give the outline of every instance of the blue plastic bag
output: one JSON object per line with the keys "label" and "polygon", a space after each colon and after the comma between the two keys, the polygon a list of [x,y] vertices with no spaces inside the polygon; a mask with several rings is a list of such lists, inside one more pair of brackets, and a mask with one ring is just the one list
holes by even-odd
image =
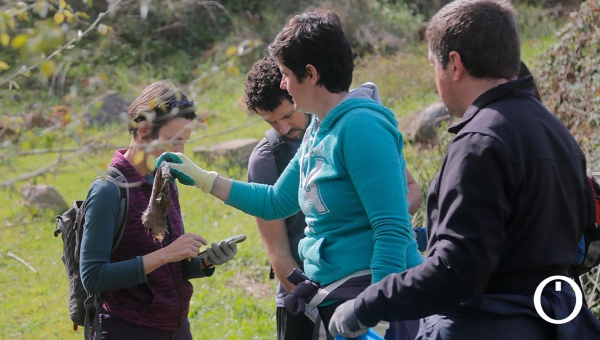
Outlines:
{"label": "blue plastic bag", "polygon": [[[369,328],[366,334],[363,335],[356,338],[358,340],[383,340],[385,339],[381,337],[370,328]],[[337,334],[335,338],[335,340],[345,340],[348,339],[344,337],[338,334]]]}

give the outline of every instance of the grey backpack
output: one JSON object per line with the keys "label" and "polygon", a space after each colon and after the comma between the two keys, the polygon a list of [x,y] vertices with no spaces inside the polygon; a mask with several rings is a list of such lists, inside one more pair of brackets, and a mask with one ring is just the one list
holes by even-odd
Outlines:
{"label": "grey backpack", "polygon": [[[85,339],[91,338],[91,321],[96,314],[100,301],[99,294],[92,295],[87,293],[84,288],[81,279],[79,263],[80,257],[80,249],[85,221],[85,209],[87,201],[78,200],[73,203],[72,207],[61,215],[57,216],[54,237],[62,233],[63,247],[63,252],[61,259],[65,266],[69,285],[69,311],[70,317],[73,322],[73,329],[77,330],[78,326],[84,326]],[[111,182],[119,187],[120,205],[116,223],[111,253],[116,250],[122,238],[127,218],[129,195],[126,178],[120,171],[110,166],[107,170],[108,176],[99,176],[93,181],[106,180]],[[99,321],[95,324],[99,327]],[[96,328],[98,334],[99,328]]]}

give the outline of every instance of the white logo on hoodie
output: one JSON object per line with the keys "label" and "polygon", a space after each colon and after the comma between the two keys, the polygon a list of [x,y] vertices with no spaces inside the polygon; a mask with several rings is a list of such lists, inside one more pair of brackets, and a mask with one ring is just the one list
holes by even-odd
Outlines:
{"label": "white logo on hoodie", "polygon": [[305,184],[303,188],[304,190],[304,196],[306,205],[305,210],[308,211],[316,211],[317,214],[322,215],[328,213],[329,211],[322,198],[319,187],[318,183],[314,183],[314,178],[322,168],[324,162],[324,158],[315,158],[315,165],[311,168],[309,173],[307,176]]}

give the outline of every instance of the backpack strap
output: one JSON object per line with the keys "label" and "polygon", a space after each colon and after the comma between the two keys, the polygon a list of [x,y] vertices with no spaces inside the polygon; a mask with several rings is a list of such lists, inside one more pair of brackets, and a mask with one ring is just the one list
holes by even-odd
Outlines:
{"label": "backpack strap", "polygon": [[295,154],[291,152],[287,143],[281,134],[272,128],[265,132],[265,137],[267,141],[271,147],[273,154],[274,152],[278,174],[281,175]]}
{"label": "backpack strap", "polygon": [[274,150],[281,146],[281,145],[285,143],[285,141],[282,137],[282,135],[272,128],[265,132],[265,136],[271,147]]}
{"label": "backpack strap", "polygon": [[116,168],[111,166],[107,167],[107,171],[110,177],[106,178],[112,179],[119,189],[120,195],[120,201],[119,212],[117,216],[117,222],[115,226],[115,231],[113,241],[113,246],[111,252],[112,254],[118,247],[122,239],[124,233],[125,227],[127,221],[129,204],[129,190],[126,177]]}
{"label": "backpack strap", "polygon": [[[107,169],[108,176],[98,177],[95,179],[102,178],[111,182],[119,188],[119,210],[116,220],[111,253],[114,253],[119,246],[123,236],[128,215],[129,205],[129,188],[126,177],[117,168],[109,166]],[[95,294],[89,295],[85,302],[86,314],[84,328],[84,336],[85,340],[92,339],[95,332],[95,339],[102,339],[99,311],[100,310],[101,294]],[[92,325],[92,318],[96,319]]]}

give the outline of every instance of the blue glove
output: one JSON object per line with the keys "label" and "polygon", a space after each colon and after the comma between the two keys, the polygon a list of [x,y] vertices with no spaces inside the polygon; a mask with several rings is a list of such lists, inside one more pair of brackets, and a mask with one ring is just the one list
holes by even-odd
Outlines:
{"label": "blue glove", "polygon": [[367,333],[368,327],[362,324],[357,318],[354,307],[355,299],[353,299],[345,302],[336,309],[330,321],[328,329],[332,336],[340,335],[347,338],[355,338]]}
{"label": "blue glove", "polygon": [[194,185],[209,194],[218,175],[216,172],[210,172],[203,169],[194,164],[191,160],[181,153],[177,153],[165,152],[155,160],[157,168],[165,160],[170,167],[172,176],[178,180],[182,184],[191,186]]}

